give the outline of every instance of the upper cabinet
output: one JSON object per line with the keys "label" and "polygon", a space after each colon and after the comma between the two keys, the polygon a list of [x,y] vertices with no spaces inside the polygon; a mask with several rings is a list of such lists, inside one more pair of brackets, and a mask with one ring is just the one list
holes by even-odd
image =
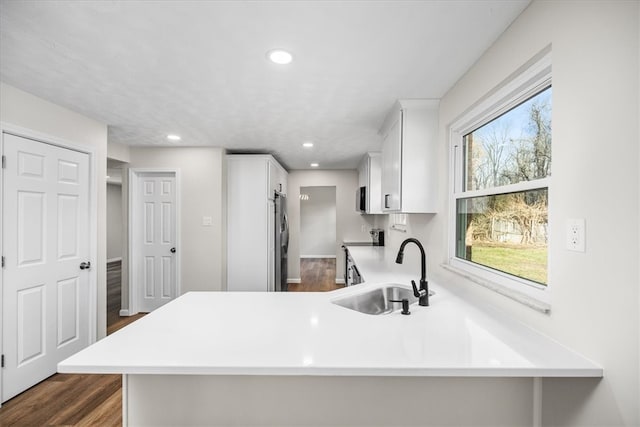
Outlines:
{"label": "upper cabinet", "polygon": [[287,179],[288,175],[286,171],[276,160],[271,157],[267,161],[269,184],[269,198],[274,198],[275,192],[281,193],[287,195]]}
{"label": "upper cabinet", "polygon": [[435,213],[437,205],[437,162],[438,100],[398,100],[387,117],[380,131],[383,138],[381,196],[381,210],[385,213],[399,212],[406,213]]}
{"label": "upper cabinet", "polygon": [[[383,214],[381,202],[382,198],[381,193],[381,165],[382,157],[380,152],[368,152],[362,159],[358,166],[359,184],[360,188],[365,187],[365,210],[361,213],[374,214]],[[359,198],[359,191],[356,197]]]}
{"label": "upper cabinet", "polygon": [[255,154],[231,154],[226,156],[227,166],[227,192],[246,192],[250,187],[259,200],[273,200],[275,196],[275,192],[286,194],[288,173],[271,155]]}

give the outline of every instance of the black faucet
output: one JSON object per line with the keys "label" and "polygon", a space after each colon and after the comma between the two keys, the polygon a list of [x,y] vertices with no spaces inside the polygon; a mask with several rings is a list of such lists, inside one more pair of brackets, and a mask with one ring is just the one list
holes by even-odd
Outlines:
{"label": "black faucet", "polygon": [[409,243],[415,243],[419,248],[421,255],[421,270],[420,287],[418,289],[414,280],[411,281],[415,297],[419,298],[419,306],[429,306],[429,294],[428,283],[426,279],[426,257],[424,249],[421,243],[416,238],[408,238],[402,242],[396,258],[396,263],[401,264],[403,263],[404,251],[405,246]]}

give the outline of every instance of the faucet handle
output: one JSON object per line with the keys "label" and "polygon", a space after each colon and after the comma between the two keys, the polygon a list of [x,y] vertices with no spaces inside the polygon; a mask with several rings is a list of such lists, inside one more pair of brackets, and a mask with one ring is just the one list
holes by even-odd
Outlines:
{"label": "faucet handle", "polygon": [[418,289],[416,284],[415,281],[416,280],[411,280],[412,285],[415,297],[418,298],[425,296],[427,292],[425,289]]}

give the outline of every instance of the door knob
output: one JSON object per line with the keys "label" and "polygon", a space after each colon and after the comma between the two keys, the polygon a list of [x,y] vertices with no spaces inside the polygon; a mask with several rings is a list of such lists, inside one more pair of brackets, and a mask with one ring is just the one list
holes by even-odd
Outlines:
{"label": "door knob", "polygon": [[176,248],[174,247],[173,246],[170,250],[171,253],[175,253],[176,252]]}
{"label": "door knob", "polygon": [[91,267],[91,263],[89,262],[82,262],[79,267],[81,270],[90,269]]}

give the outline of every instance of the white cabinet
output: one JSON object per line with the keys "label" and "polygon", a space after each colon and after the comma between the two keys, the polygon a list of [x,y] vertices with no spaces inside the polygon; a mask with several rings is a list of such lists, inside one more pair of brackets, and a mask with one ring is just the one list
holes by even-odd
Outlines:
{"label": "white cabinet", "polygon": [[286,195],[287,191],[287,173],[285,169],[274,159],[270,158],[267,163],[268,167],[268,172],[269,182],[268,186],[269,190],[269,198],[273,199],[275,191]]}
{"label": "white cabinet", "polygon": [[381,175],[381,153],[377,152],[368,152],[362,159],[358,166],[359,180],[359,187],[366,187],[366,200],[365,204],[366,208],[364,213],[371,214],[382,214]]}
{"label": "white cabinet", "polygon": [[437,164],[438,100],[399,100],[387,117],[380,131],[383,138],[382,163],[382,205],[381,210],[386,213],[396,212],[411,213],[435,213],[437,205]]}
{"label": "white cabinet", "polygon": [[275,220],[274,192],[281,189],[286,192],[287,171],[270,155],[226,155],[227,165],[227,290],[232,291],[273,291],[275,287],[274,254]]}

